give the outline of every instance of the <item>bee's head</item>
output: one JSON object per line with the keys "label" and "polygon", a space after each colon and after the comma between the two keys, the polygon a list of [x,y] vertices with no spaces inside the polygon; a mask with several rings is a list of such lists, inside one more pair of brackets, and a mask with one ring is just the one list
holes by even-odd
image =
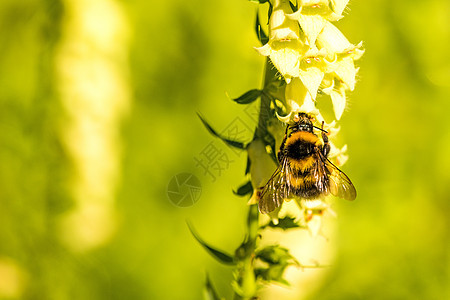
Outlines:
{"label": "bee's head", "polygon": [[294,116],[293,120],[294,122],[289,126],[294,132],[297,131],[302,131],[313,132],[313,128],[312,117],[309,115],[305,113],[299,113]]}

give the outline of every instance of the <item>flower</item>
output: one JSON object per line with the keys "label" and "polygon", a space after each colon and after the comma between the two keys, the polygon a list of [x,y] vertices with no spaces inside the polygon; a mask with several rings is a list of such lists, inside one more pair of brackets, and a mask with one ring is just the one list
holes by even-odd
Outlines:
{"label": "flower", "polygon": [[299,78],[295,78],[286,86],[285,93],[285,97],[287,105],[291,112],[304,112],[316,115],[320,113],[319,112],[315,105],[314,101],[309,91]]}
{"label": "flower", "polygon": [[269,39],[268,43],[261,47],[256,49],[261,54],[265,56],[269,56],[273,64],[284,77],[286,82],[290,82],[290,78],[299,76],[299,62],[301,57],[301,53],[307,51],[308,47],[300,37],[300,29],[298,23],[287,16],[292,13],[292,10],[288,0],[274,0],[273,9],[269,23]]}
{"label": "flower", "polygon": [[321,199],[317,199],[312,201],[298,200],[296,201],[302,213],[302,217],[301,221],[304,225],[310,232],[313,237],[320,235],[321,226],[323,221],[323,217],[327,215],[336,216],[335,212],[330,208],[330,205]]}
{"label": "flower", "polygon": [[291,112],[296,112],[300,111],[317,114],[314,101],[316,101],[318,91],[320,87],[324,93],[330,96],[334,109],[336,120],[340,119],[346,106],[346,92],[354,90],[358,70],[354,65],[354,61],[360,58],[364,52],[362,48],[362,43],[355,45],[351,44],[341,32],[329,21],[335,21],[340,19],[349,0],[306,0],[298,2],[299,7],[297,11],[293,12],[288,0],[274,0],[272,13],[269,22],[269,41],[263,46],[257,49],[263,56],[268,56],[273,64],[284,78],[287,84],[286,89],[286,100]]}

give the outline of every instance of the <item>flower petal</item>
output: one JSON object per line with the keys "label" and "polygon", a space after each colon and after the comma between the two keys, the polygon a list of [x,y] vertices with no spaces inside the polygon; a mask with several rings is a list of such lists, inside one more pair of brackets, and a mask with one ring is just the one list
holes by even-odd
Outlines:
{"label": "flower petal", "polygon": [[299,76],[302,82],[308,90],[310,94],[313,99],[316,99],[317,92],[320,85],[324,76],[324,72],[317,67],[311,67],[304,70],[300,68],[299,71]]}
{"label": "flower petal", "polygon": [[292,14],[292,10],[290,6],[289,1],[279,1],[279,4],[273,7],[273,11],[270,17],[269,24],[269,32],[270,40],[296,39],[299,39],[300,33],[299,26],[297,22],[289,18],[288,19],[288,14]]}
{"label": "flower petal", "polygon": [[343,12],[349,1],[350,0],[330,0],[330,5],[333,11],[338,15],[342,15]]}
{"label": "flower petal", "polygon": [[341,117],[345,108],[346,104],[346,100],[345,91],[342,89],[338,90],[340,91],[333,90],[330,94],[332,101],[336,119],[339,120]]}
{"label": "flower petal", "polygon": [[328,157],[330,158],[334,158],[336,165],[339,167],[345,164],[345,163],[348,159],[348,155],[346,154],[347,150],[347,145],[344,145],[341,149],[337,148],[334,144],[330,143],[330,152]]}
{"label": "flower petal", "polygon": [[328,95],[330,95],[332,91],[334,88],[334,76],[329,73],[326,73],[323,80],[322,79],[321,88],[322,92]]}
{"label": "flower petal", "polygon": [[326,22],[326,20],[320,15],[303,15],[300,10],[295,13],[288,16],[298,21],[300,26],[307,38],[309,45],[314,45],[317,37],[322,30]]}
{"label": "flower petal", "polygon": [[354,90],[356,79],[356,70],[354,66],[353,59],[349,57],[346,57],[340,61],[336,62],[336,68],[334,72],[340,80],[342,80],[348,88],[352,91]]}
{"label": "flower petal", "polygon": [[302,10],[303,14],[310,15],[321,15],[323,16],[328,15],[333,12],[329,4],[329,0],[304,0],[300,2],[300,7]]}
{"label": "flower petal", "polygon": [[299,62],[300,56],[299,52],[293,49],[289,48],[282,48],[282,49],[271,52],[270,58],[272,62],[281,74],[286,78],[295,77],[299,77]]}
{"label": "flower petal", "polygon": [[325,48],[327,52],[331,54],[343,52],[347,49],[351,48],[352,45],[347,39],[341,32],[341,31],[330,22],[326,21],[326,22],[321,33],[318,35],[316,44],[318,45],[319,49]]}
{"label": "flower petal", "polygon": [[285,98],[288,105],[292,112],[304,112],[314,114],[318,114],[318,111],[315,105],[310,93],[307,88],[302,81],[298,78],[294,78],[286,87],[285,92]]}
{"label": "flower petal", "polygon": [[271,54],[272,50],[272,49],[268,42],[267,44],[266,44],[261,47],[255,47],[255,51],[256,49],[261,55],[265,56],[269,56]]}

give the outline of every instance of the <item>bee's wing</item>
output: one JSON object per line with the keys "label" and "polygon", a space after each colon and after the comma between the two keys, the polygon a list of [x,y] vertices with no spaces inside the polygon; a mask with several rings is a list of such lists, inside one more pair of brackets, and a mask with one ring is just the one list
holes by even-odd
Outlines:
{"label": "bee's wing", "polygon": [[286,159],[283,159],[281,163],[275,171],[264,187],[260,190],[258,206],[261,213],[269,213],[281,206],[281,205],[286,197],[287,199],[290,195],[290,187],[287,181],[288,180],[287,173],[289,168]]}
{"label": "bee's wing", "polygon": [[322,156],[321,154],[316,154],[320,157],[316,157],[314,158],[318,161],[317,162],[312,170],[312,174],[314,182],[315,187],[320,191],[326,195],[328,195],[329,192],[328,181],[330,171],[327,165],[327,159]]}
{"label": "bee's wing", "polygon": [[322,156],[322,158],[329,172],[329,180],[330,192],[335,196],[343,199],[350,200],[354,200],[356,197],[356,190],[348,176],[343,172],[336,166],[327,158]]}

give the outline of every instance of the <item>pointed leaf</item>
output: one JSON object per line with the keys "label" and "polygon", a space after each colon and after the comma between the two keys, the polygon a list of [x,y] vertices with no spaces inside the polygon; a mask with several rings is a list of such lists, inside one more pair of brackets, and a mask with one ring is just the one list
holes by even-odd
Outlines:
{"label": "pointed leaf", "polygon": [[256,16],[255,29],[258,40],[260,41],[262,45],[264,45],[268,43],[269,39],[267,35],[264,31],[262,27],[259,19],[259,15],[257,14]]}
{"label": "pointed leaf", "polygon": [[253,89],[248,91],[239,97],[237,98],[235,98],[232,100],[240,104],[248,104],[253,102],[262,94],[262,90],[257,89]]}
{"label": "pointed leaf", "polygon": [[245,293],[240,285],[237,281],[238,280],[233,280],[231,283],[233,290],[236,294],[237,295],[241,297],[242,298],[236,297],[235,298],[235,299],[239,299],[243,298]]}
{"label": "pointed leaf", "polygon": [[220,262],[224,264],[231,265],[235,265],[236,263],[233,256],[230,255],[222,251],[216,249],[210,246],[200,238],[200,237],[195,231],[193,227],[190,223],[187,223],[189,229],[191,233],[198,242],[208,251],[210,255],[217,259]]}
{"label": "pointed leaf", "polygon": [[296,12],[298,9],[296,5],[294,5],[290,0],[289,2],[290,6],[293,12]]}
{"label": "pointed leaf", "polygon": [[237,190],[238,191],[233,191],[233,193],[239,196],[251,195],[253,191],[253,187],[251,183],[251,181],[249,181],[239,187]]}
{"label": "pointed leaf", "polygon": [[300,265],[296,259],[290,254],[288,249],[277,245],[270,245],[256,251],[255,256],[258,259],[270,265],[266,268],[255,269],[255,272],[258,277],[268,282],[274,281],[279,282],[285,284],[289,284],[283,277],[284,272],[289,265],[294,265],[298,266]]}
{"label": "pointed leaf", "polygon": [[204,299],[207,300],[221,300],[221,299],[218,294],[213,285],[208,274],[206,274],[206,279],[204,293]]}
{"label": "pointed leaf", "polygon": [[296,259],[292,256],[287,248],[282,247],[278,245],[270,245],[256,251],[255,256],[259,259],[271,265],[280,265],[284,266],[291,265],[299,265]]}
{"label": "pointed leaf", "polygon": [[272,221],[270,221],[266,226],[265,224],[262,228],[270,227],[271,228],[279,228],[283,230],[287,230],[293,228],[304,228],[304,227],[295,222],[295,218],[288,216],[285,217],[281,219],[278,219],[278,223],[276,224]]}
{"label": "pointed leaf", "polygon": [[245,171],[245,175],[247,175],[250,171],[251,163],[251,161],[248,155],[247,157],[247,162]]}
{"label": "pointed leaf", "polygon": [[217,137],[227,144],[233,147],[240,149],[246,149],[246,145],[242,142],[231,140],[228,139],[224,137],[215,131],[203,118],[198,112],[197,114],[198,116],[204,125],[211,134]]}
{"label": "pointed leaf", "polygon": [[268,4],[269,2],[268,16],[267,21],[268,19],[267,23],[268,25],[273,12],[273,6],[271,2],[269,0]]}
{"label": "pointed leaf", "polygon": [[255,276],[269,283],[270,282],[277,282],[283,284],[287,286],[290,286],[289,282],[283,278],[282,277],[284,272],[286,268],[286,266],[275,266],[277,267],[265,268],[256,268],[255,271]]}

